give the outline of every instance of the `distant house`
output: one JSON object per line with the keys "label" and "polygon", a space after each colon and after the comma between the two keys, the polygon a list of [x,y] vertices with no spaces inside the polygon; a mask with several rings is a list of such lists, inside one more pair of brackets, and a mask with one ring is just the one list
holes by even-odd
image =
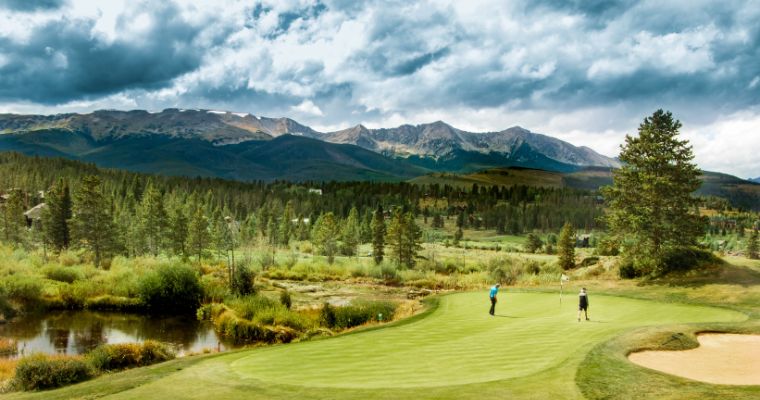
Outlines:
{"label": "distant house", "polygon": [[308,191],[309,194],[316,194],[321,196],[323,193],[322,189],[310,188]]}
{"label": "distant house", "polygon": [[40,221],[42,217],[43,212],[47,207],[46,203],[41,203],[26,211],[24,215],[26,219],[27,227],[30,228],[32,227],[35,221]]}

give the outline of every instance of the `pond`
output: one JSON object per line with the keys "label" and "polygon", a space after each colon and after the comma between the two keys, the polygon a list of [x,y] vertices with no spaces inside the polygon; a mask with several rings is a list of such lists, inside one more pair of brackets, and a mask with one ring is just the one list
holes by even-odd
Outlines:
{"label": "pond", "polygon": [[232,348],[232,343],[219,339],[209,321],[197,321],[194,316],[180,317],[155,317],[131,314],[83,311],[61,311],[35,315],[22,316],[4,324],[0,324],[0,336],[16,340],[19,356],[37,353],[77,355],[86,353],[101,344],[141,342],[148,340],[155,340],[171,344],[180,356],[189,352],[199,352],[204,350],[221,351]]}

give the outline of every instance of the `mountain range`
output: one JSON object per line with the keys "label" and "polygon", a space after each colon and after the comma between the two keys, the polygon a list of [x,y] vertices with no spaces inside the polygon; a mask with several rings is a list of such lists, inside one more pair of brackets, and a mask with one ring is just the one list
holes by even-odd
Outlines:
{"label": "mountain range", "polygon": [[361,125],[334,132],[320,132],[288,118],[270,118],[238,113],[204,110],[167,109],[160,112],[102,110],[87,114],[30,115],[0,114],[0,150],[12,150],[34,155],[59,156],[94,162],[103,166],[170,174],[212,176],[248,180],[266,180],[281,179],[304,180],[404,179],[436,171],[467,173],[487,168],[515,166],[567,172],[590,166],[614,167],[619,164],[617,160],[601,155],[586,147],[577,147],[561,140],[516,127],[497,132],[476,133],[460,130],[441,121],[419,125],[403,125],[395,128],[369,129]]}

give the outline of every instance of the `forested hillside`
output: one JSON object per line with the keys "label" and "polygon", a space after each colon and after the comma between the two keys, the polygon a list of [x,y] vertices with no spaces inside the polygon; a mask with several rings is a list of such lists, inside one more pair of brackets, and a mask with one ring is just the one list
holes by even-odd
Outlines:
{"label": "forested hillside", "polygon": [[[99,234],[103,236],[111,234],[108,247],[114,252],[132,255],[170,251],[191,254],[191,242],[203,252],[218,245],[231,225],[240,232],[241,241],[261,231],[273,244],[286,243],[292,239],[308,239],[314,232],[321,216],[332,212],[340,233],[346,225],[355,224],[361,242],[370,242],[372,215],[381,206],[389,219],[393,210],[402,210],[433,224],[444,218],[456,217],[463,226],[479,229],[493,229],[500,233],[515,233],[558,230],[567,220],[577,227],[592,229],[598,226],[601,209],[597,196],[591,192],[565,188],[506,187],[474,185],[466,188],[435,184],[352,182],[269,182],[245,183],[218,179],[153,176],[117,170],[101,169],[93,165],[64,159],[34,158],[12,153],[0,154],[0,186],[5,204],[3,216],[5,225],[19,223],[20,213],[42,203],[53,205],[64,192],[76,202],[84,196],[102,195],[101,211],[109,221]],[[39,237],[17,240],[37,241],[52,240]],[[27,218],[31,224],[36,218],[34,214]]]}

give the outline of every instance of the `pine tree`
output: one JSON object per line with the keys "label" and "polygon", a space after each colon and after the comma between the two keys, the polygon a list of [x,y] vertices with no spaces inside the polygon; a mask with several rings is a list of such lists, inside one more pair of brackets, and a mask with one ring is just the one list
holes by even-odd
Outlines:
{"label": "pine tree", "polygon": [[361,224],[360,229],[360,243],[370,243],[372,240],[372,232],[373,234],[372,228],[373,214],[370,208],[366,208],[363,215]]}
{"label": "pine tree", "polygon": [[386,231],[386,226],[384,216],[384,212],[382,206],[378,206],[377,210],[375,211],[372,223],[372,235],[373,257],[376,264],[380,264],[383,260],[384,256],[384,252]]}
{"label": "pine tree", "polygon": [[403,245],[404,237],[404,216],[400,208],[397,208],[392,215],[387,228],[386,239],[387,244],[390,250],[390,254],[397,266],[403,265],[404,257]]}
{"label": "pine tree", "polygon": [[641,274],[660,273],[666,268],[664,261],[668,252],[680,247],[695,245],[704,231],[705,223],[695,210],[699,200],[691,195],[701,186],[699,169],[692,161],[694,157],[688,141],[678,139],[681,123],[673,118],[671,113],[658,110],[650,117],[645,118],[638,130],[638,137],[627,136],[620,155],[623,166],[613,173],[613,185],[602,189],[609,209],[605,221],[615,237],[625,240],[624,255],[633,261],[635,266]]}
{"label": "pine tree", "polygon": [[42,225],[45,242],[49,244],[55,251],[59,252],[64,249],[68,248],[70,241],[70,235],[69,220],[72,216],[71,203],[71,199],[68,185],[61,177],[51,188],[45,196],[46,203],[46,207],[42,215]]}
{"label": "pine tree", "polygon": [[186,257],[188,254],[187,244],[189,231],[189,224],[188,219],[181,207],[175,207],[169,218],[169,225],[170,229],[168,231],[170,246],[174,254],[179,256]]}
{"label": "pine tree", "polygon": [[138,211],[138,218],[142,234],[149,252],[156,256],[160,253],[164,246],[166,231],[168,224],[168,218],[165,210],[161,193],[151,182],[144,193]]}
{"label": "pine tree", "polygon": [[352,207],[346,220],[341,234],[342,247],[342,251],[345,255],[350,256],[356,255],[358,245],[360,241],[360,227],[358,217],[358,210],[354,207]]}
{"label": "pine tree", "polygon": [[752,232],[747,240],[747,257],[750,259],[760,259],[760,251],[758,241],[758,230],[754,229],[753,228]]}
{"label": "pine tree", "polygon": [[115,232],[108,202],[103,194],[100,179],[96,176],[88,176],[83,178],[78,190],[74,196],[72,211],[71,227],[72,237],[76,239],[80,246],[84,247],[94,255],[94,262],[96,267],[100,266],[102,260],[110,255],[116,249]]}
{"label": "pine tree", "polygon": [[530,233],[527,238],[527,241],[525,246],[525,250],[530,253],[535,253],[543,247],[543,242],[535,233]]}
{"label": "pine tree", "polygon": [[26,219],[24,215],[24,207],[22,193],[20,190],[14,189],[8,194],[8,198],[3,206],[3,231],[5,240],[9,243],[12,243],[17,245],[22,243],[24,230],[26,223]]}
{"label": "pine tree", "polygon": [[457,228],[457,229],[455,232],[453,239],[453,244],[456,246],[458,246],[460,242],[463,238],[463,232],[461,228]]}
{"label": "pine tree", "polygon": [[338,235],[341,233],[337,222],[332,212],[320,215],[320,216],[314,226],[314,230],[312,234],[313,240],[315,244],[323,255],[327,256],[328,263],[331,264],[334,262],[334,256],[338,249]]}
{"label": "pine tree", "polygon": [[270,215],[267,225],[267,236],[269,245],[274,248],[280,243],[281,238],[279,234],[279,225],[276,217]]}
{"label": "pine tree", "polygon": [[572,225],[567,221],[561,230],[558,242],[559,265],[563,270],[567,270],[575,268],[575,231]]}
{"label": "pine tree", "polygon": [[417,225],[411,212],[403,213],[399,207],[394,213],[388,226],[386,240],[392,256],[398,266],[404,265],[410,267],[415,266],[415,259],[418,252],[421,248],[420,244],[422,235],[422,231]]}
{"label": "pine tree", "polygon": [[197,257],[197,261],[200,263],[204,251],[208,248],[211,241],[211,236],[209,230],[209,222],[202,206],[196,204],[192,209],[191,219],[190,220],[188,234],[188,250]]}
{"label": "pine tree", "polygon": [[418,253],[422,248],[421,243],[422,235],[422,231],[416,223],[415,218],[413,213],[409,212],[404,215],[404,240],[403,244],[404,256],[404,264],[410,267],[415,266]]}
{"label": "pine tree", "polygon": [[289,245],[291,237],[293,236],[293,227],[292,220],[294,219],[294,215],[291,201],[288,201],[284,209],[282,217],[280,221],[279,232],[279,244],[286,248]]}

